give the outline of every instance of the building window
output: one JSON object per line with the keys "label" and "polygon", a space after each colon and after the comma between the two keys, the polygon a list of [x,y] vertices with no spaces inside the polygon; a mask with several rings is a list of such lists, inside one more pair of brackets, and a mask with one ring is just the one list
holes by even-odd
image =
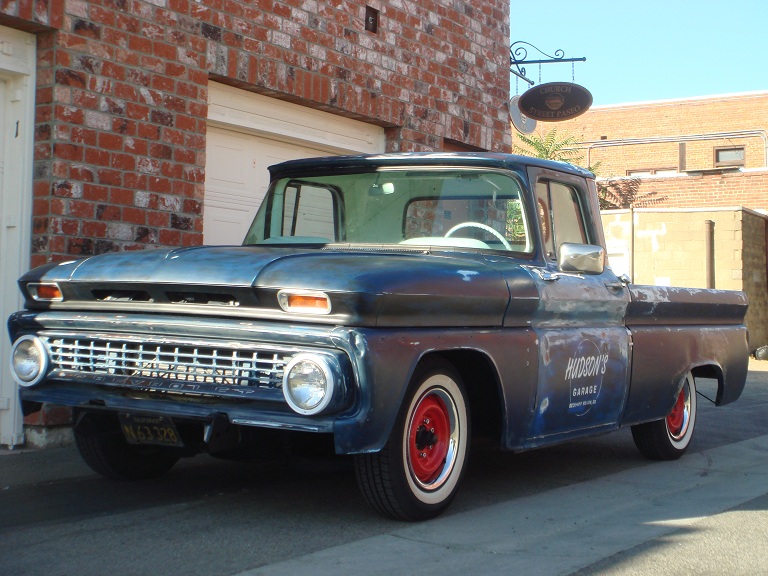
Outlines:
{"label": "building window", "polygon": [[714,167],[733,166],[741,166],[745,165],[745,151],[744,147],[716,147],[714,150]]}
{"label": "building window", "polygon": [[677,174],[678,172],[676,168],[651,168],[653,169],[648,169],[628,170],[626,174],[631,177],[642,178],[652,176],[671,176]]}

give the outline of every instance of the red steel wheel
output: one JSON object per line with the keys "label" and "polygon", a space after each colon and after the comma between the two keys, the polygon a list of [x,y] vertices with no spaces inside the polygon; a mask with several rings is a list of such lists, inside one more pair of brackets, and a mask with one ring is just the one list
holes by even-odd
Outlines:
{"label": "red steel wheel", "polygon": [[[450,414],[446,402],[439,391],[428,391],[419,400],[408,425],[408,466],[417,483],[424,488],[433,487],[440,479],[443,472],[449,472],[455,458],[455,446],[457,433],[455,415]],[[454,413],[456,408],[452,406]]]}
{"label": "red steel wheel", "polygon": [[690,410],[690,398],[687,396],[689,392],[688,386],[685,386],[680,393],[674,407],[666,419],[667,427],[670,437],[674,440],[679,440],[683,434],[688,423]]}

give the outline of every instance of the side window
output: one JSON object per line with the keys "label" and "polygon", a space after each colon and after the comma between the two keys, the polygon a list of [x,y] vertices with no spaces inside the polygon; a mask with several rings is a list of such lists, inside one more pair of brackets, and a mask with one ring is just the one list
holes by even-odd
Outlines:
{"label": "side window", "polygon": [[547,257],[554,260],[557,258],[557,249],[563,242],[587,244],[590,240],[585,223],[584,212],[581,196],[576,188],[562,183],[551,181],[538,181],[536,187],[536,193],[540,223],[545,250]]}
{"label": "side window", "polygon": [[320,238],[330,241],[335,240],[334,198],[330,189],[306,185],[300,186],[291,184],[285,188],[282,229],[282,236],[294,236]]}

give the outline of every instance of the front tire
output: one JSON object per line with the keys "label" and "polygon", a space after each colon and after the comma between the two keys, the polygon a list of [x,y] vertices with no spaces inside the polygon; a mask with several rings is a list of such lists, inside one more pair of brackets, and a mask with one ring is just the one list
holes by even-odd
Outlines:
{"label": "front tire", "polygon": [[660,460],[674,460],[680,458],[686,451],[692,438],[696,421],[697,410],[695,378],[688,372],[675,404],[667,417],[663,419],[633,426],[631,428],[634,441],[640,452],[649,459]]}
{"label": "front tire", "polygon": [[116,416],[110,415],[88,415],[82,415],[89,418],[87,425],[82,425],[80,420],[74,428],[75,443],[82,458],[91,469],[108,479],[135,480],[156,478],[162,476],[172,468],[181,457],[181,451],[176,448],[157,446],[139,446],[129,444],[122,435]]}
{"label": "front tire", "polygon": [[372,508],[382,515],[400,520],[415,521],[436,517],[449,506],[457,491],[467,463],[470,436],[468,407],[464,387],[458,374],[447,361],[433,360],[422,364],[417,368],[404,403],[385,447],[378,453],[356,455],[355,470],[359,486],[365,498]]}

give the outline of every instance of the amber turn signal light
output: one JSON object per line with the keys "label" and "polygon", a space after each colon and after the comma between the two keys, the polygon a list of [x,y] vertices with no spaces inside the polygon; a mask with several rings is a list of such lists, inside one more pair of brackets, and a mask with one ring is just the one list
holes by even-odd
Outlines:
{"label": "amber turn signal light", "polygon": [[331,304],[328,295],[322,292],[308,291],[298,291],[282,290],[277,294],[279,306],[286,312],[325,314],[329,314],[331,310]]}
{"label": "amber turn signal light", "polygon": [[38,301],[63,301],[63,295],[58,285],[54,283],[30,283],[27,287],[32,298]]}

